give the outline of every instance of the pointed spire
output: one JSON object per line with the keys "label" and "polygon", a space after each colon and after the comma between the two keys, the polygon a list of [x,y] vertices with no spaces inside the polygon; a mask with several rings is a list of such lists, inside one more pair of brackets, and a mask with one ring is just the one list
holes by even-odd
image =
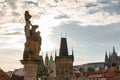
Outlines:
{"label": "pointed spire", "polygon": [[109,54],[109,61],[111,61],[112,57],[110,51]]}
{"label": "pointed spire", "polygon": [[107,51],[105,51],[105,62],[109,60],[108,59]]}
{"label": "pointed spire", "polygon": [[115,51],[115,47],[113,45],[113,53],[117,53]]}
{"label": "pointed spire", "polygon": [[72,48],[72,56],[74,56],[74,50]]}
{"label": "pointed spire", "polygon": [[74,60],[74,51],[72,47],[72,52],[73,62]]}
{"label": "pointed spire", "polygon": [[46,52],[46,56],[45,59],[48,60],[49,60],[48,53],[49,52]]}
{"label": "pointed spire", "polygon": [[60,50],[59,55],[60,56],[68,56],[68,51],[67,42],[66,38],[61,38]]}
{"label": "pointed spire", "polygon": [[72,56],[74,56],[74,51],[72,46]]}
{"label": "pointed spire", "polygon": [[51,53],[50,60],[51,61],[53,61],[53,57]]}
{"label": "pointed spire", "polygon": [[111,57],[111,53],[109,51],[109,59]]}
{"label": "pointed spire", "polygon": [[53,57],[51,53],[50,60],[51,65],[53,63],[54,63]]}
{"label": "pointed spire", "polygon": [[106,50],[105,53],[106,57],[108,57],[107,52]]}

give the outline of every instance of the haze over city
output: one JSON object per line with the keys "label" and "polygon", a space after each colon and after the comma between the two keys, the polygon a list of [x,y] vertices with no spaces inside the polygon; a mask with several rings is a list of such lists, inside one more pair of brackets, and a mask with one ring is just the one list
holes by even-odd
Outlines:
{"label": "haze over city", "polygon": [[0,0],[0,31],[0,68],[4,69],[5,71],[14,70],[14,69],[23,67],[19,60],[21,60],[23,55],[24,45],[25,41],[24,28],[25,24],[24,17],[24,13],[27,9],[32,15],[32,19],[31,20],[33,24],[38,24],[39,26],[39,30],[41,33],[42,39],[42,43],[41,56],[42,54],[44,58],[47,52],[48,52],[49,57],[51,55],[55,56],[55,50],[57,51],[57,55],[59,54],[60,38],[62,37],[66,37],[67,39],[69,50],[69,54],[72,54],[72,48],[74,51],[74,65],[78,65],[87,63],[92,62],[100,62],[104,61],[105,51],[108,51],[108,53],[112,51],[113,46],[115,46],[116,51],[120,56],[120,35],[119,37],[120,31],[120,1],[118,0],[70,0],[72,1],[66,0],[61,1],[57,0],[5,0]]}

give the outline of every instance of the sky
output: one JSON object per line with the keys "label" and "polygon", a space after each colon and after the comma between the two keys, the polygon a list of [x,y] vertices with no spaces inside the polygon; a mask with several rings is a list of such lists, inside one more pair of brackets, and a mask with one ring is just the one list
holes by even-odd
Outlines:
{"label": "sky", "polygon": [[120,56],[120,35],[119,37],[120,31],[120,0],[0,0],[0,52],[0,68],[4,70],[5,71],[9,71],[23,67],[23,66],[20,62],[22,59],[24,49],[25,37],[24,30],[25,22],[24,17],[24,13],[27,9],[32,16],[31,22],[34,24],[39,25],[39,29],[37,29],[41,32],[42,42],[42,47],[40,55],[42,55],[44,58],[47,52],[49,56],[51,55],[55,56],[55,51],[57,51],[57,55],[59,55],[60,40],[62,36],[67,38],[69,54],[72,54],[72,48],[74,51],[74,65],[79,65],[92,62],[100,62],[104,61],[105,53],[106,50],[109,54],[109,52],[113,52],[112,51],[113,46],[115,46],[116,51]]}

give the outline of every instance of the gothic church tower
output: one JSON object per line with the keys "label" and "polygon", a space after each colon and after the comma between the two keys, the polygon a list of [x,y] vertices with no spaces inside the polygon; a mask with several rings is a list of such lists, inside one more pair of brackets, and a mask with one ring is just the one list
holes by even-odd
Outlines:
{"label": "gothic church tower", "polygon": [[71,56],[70,54],[69,56],[68,51],[67,42],[66,38],[61,38],[61,42],[60,47],[59,56],[55,56],[56,71],[56,80],[71,80],[73,73],[73,62],[74,60],[73,51]]}
{"label": "gothic church tower", "polygon": [[45,59],[45,64],[46,68],[49,68],[50,67],[49,56],[48,58],[48,54],[47,52]]}

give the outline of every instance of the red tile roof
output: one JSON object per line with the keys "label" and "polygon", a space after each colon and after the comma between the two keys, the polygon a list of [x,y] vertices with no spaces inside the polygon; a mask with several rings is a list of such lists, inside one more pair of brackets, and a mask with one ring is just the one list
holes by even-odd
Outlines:
{"label": "red tile roof", "polygon": [[106,80],[120,80],[120,75],[117,74],[120,74],[120,70],[115,67],[113,67],[108,69],[107,70],[103,69],[100,70],[92,73],[89,73],[87,74],[89,79],[93,78],[97,78],[104,77],[108,79]]}
{"label": "red tile roof", "polygon": [[0,71],[0,80],[10,80],[10,78],[1,68]]}

